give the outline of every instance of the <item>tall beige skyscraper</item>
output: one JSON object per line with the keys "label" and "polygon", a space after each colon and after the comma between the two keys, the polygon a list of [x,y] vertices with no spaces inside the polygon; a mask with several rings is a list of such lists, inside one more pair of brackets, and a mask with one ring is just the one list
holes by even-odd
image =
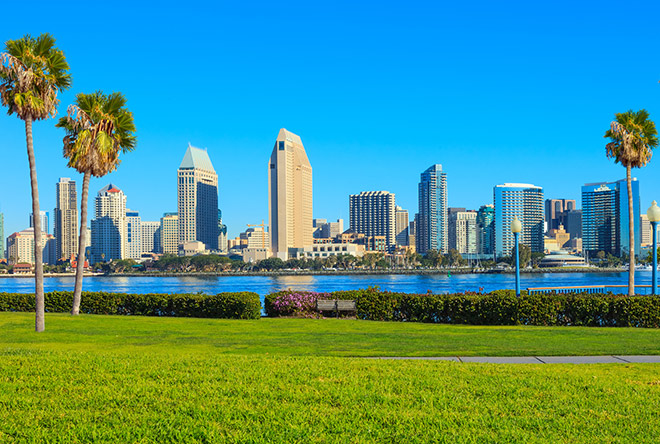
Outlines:
{"label": "tall beige skyscraper", "polygon": [[268,172],[269,194],[269,222],[271,242],[271,247],[274,255],[284,260],[288,259],[289,248],[300,248],[313,244],[313,232],[312,215],[313,211],[312,168],[301,140],[299,136],[282,128],[279,133],[271,155]]}
{"label": "tall beige skyscraper", "polygon": [[218,250],[218,177],[213,167],[207,151],[189,145],[178,170],[178,241],[180,245],[190,241],[203,241],[207,250]]}
{"label": "tall beige skyscraper", "polygon": [[53,233],[55,237],[55,255],[57,260],[62,259],[67,260],[78,253],[78,214],[77,203],[76,182],[68,178],[60,178],[56,185],[56,206],[54,210],[54,228]]}

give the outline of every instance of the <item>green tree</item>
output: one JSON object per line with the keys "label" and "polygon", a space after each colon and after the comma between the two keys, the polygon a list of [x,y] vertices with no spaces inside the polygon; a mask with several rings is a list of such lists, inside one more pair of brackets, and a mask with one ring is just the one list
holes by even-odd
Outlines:
{"label": "green tree", "polygon": [[461,254],[455,249],[449,249],[449,251],[446,257],[448,264],[453,267],[462,265],[466,262],[463,258]]}
{"label": "green tree", "polygon": [[[652,264],[653,258],[653,253],[651,249],[648,253],[646,260],[648,263]],[[660,262],[660,247],[659,247],[656,252],[656,257],[659,262]]]}
{"label": "green tree", "polygon": [[634,280],[635,274],[634,225],[634,213],[631,178],[631,169],[645,167],[652,157],[652,151],[658,144],[657,131],[654,122],[649,119],[649,113],[644,109],[636,112],[630,110],[624,113],[616,113],[615,120],[611,124],[604,137],[611,140],[606,146],[606,154],[608,158],[613,158],[615,163],[619,163],[626,168],[626,175],[628,200],[629,242],[629,272],[628,295],[632,297],[635,293]]}
{"label": "green tree", "polygon": [[[528,245],[521,243],[519,245],[519,258],[520,268],[524,268],[528,266],[532,258],[532,254],[531,249]],[[511,265],[515,267],[515,245],[511,251]]]}
{"label": "green tree", "polygon": [[[7,106],[9,115],[16,114],[25,124],[26,141],[30,172],[33,215],[39,215],[40,209],[35,156],[33,144],[32,125],[34,121],[42,120],[56,116],[58,101],[57,94],[69,88],[71,84],[71,77],[68,73],[69,66],[62,51],[55,47],[55,40],[50,34],[42,34],[36,38],[27,35],[18,40],[10,40],[5,43],[6,51],[0,54],[0,100],[3,106]],[[45,329],[43,282],[42,230],[39,217],[34,217],[35,291],[35,331],[40,332]]]}
{"label": "green tree", "polygon": [[68,166],[83,174],[78,257],[72,311],[72,315],[78,315],[81,300],[87,219],[88,193],[90,177],[101,177],[115,170],[120,162],[119,155],[136,148],[135,126],[132,113],[126,108],[126,100],[120,92],[107,95],[100,91],[90,94],[78,94],[74,105],[69,107],[67,116],[60,119],[56,126],[65,129],[66,134],[63,140],[64,148],[64,157],[68,159]]}

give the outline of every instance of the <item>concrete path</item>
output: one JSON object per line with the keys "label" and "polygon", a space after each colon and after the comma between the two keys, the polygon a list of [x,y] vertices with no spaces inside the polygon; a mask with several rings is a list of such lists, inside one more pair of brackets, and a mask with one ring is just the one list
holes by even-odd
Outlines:
{"label": "concrete path", "polygon": [[640,355],[636,356],[630,355],[604,356],[527,356],[505,357],[462,357],[458,356],[454,357],[374,357],[368,359],[405,360],[424,360],[447,361],[471,363],[523,364],[574,364],[629,363],[660,363],[660,356],[656,355],[647,355],[649,356]]}

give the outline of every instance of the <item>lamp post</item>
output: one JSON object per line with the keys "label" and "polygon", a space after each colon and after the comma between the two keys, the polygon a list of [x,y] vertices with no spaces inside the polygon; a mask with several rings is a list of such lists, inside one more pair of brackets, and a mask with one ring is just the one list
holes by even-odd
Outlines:
{"label": "lamp post", "polygon": [[647,211],[648,219],[652,226],[652,268],[652,295],[656,295],[657,283],[657,225],[660,220],[660,209],[654,199],[651,206]]}
{"label": "lamp post", "polygon": [[520,276],[519,253],[519,234],[522,230],[522,224],[516,215],[511,223],[511,230],[514,234],[515,252],[515,269],[516,273],[515,280],[515,284],[516,296],[520,298]]}

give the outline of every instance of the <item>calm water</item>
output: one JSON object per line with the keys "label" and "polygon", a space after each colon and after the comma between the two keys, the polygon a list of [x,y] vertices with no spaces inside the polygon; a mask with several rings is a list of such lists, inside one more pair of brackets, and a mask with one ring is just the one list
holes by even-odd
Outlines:
{"label": "calm water", "polygon": [[[376,285],[385,290],[414,293],[425,293],[429,290],[435,293],[470,291],[478,291],[481,287],[485,291],[514,288],[514,275],[506,274],[473,275],[469,274],[449,276],[445,273],[434,275],[407,275],[289,276],[171,277],[85,277],[84,282],[84,290],[134,293],[192,293],[201,292],[210,294],[234,291],[253,291],[263,296],[271,292],[288,289],[327,292],[339,290],[358,289]],[[627,284],[627,273],[571,273],[525,274],[521,275],[521,288],[557,286],[614,285]],[[0,283],[0,291],[13,292],[34,292],[34,278],[1,278]],[[45,291],[64,290],[72,290],[74,285],[74,277],[56,278],[44,278]],[[636,271],[636,285],[651,284],[651,271]]]}

